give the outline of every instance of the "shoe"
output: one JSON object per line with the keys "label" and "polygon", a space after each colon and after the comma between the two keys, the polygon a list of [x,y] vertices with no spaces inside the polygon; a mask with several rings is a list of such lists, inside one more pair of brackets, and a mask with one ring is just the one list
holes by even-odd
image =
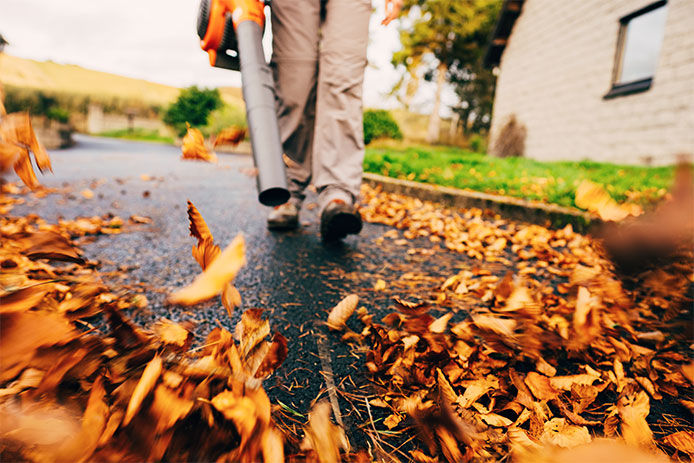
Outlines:
{"label": "shoe", "polygon": [[321,217],[320,233],[323,241],[328,242],[340,240],[344,238],[349,234],[358,234],[362,228],[362,219],[356,207],[348,204],[338,198],[329,202],[322,212]]}
{"label": "shoe", "polygon": [[290,230],[298,228],[299,222],[299,210],[293,202],[288,202],[273,208],[270,212],[267,218],[267,225],[269,230]]}

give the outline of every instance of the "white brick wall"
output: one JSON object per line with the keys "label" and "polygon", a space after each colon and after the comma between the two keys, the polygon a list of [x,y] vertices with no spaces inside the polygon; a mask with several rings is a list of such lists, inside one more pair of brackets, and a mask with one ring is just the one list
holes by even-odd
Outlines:
{"label": "white brick wall", "polygon": [[665,31],[658,65],[652,86],[648,91],[604,100],[603,96],[610,91],[620,18],[654,2],[649,0],[526,0],[502,57],[496,91],[491,132],[492,143],[509,115],[515,113],[518,120],[527,127],[525,156],[541,160],[590,160],[634,164],[643,163],[649,157],[655,165],[673,163],[678,153],[694,153],[694,0],[668,0]]}

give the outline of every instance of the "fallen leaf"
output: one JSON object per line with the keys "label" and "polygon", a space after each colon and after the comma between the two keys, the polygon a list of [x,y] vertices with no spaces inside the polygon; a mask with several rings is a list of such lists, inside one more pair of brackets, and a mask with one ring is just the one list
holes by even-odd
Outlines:
{"label": "fallen leaf", "polygon": [[690,458],[694,457],[694,431],[686,430],[670,434],[662,438],[661,442],[681,452],[688,454]]}
{"label": "fallen leaf", "polygon": [[135,415],[146,396],[150,393],[157,381],[162,371],[162,360],[159,356],[155,356],[146,366],[141,377],[136,386],[128,403],[123,425],[127,426]]}
{"label": "fallen leaf", "polygon": [[262,362],[256,371],[254,376],[257,378],[265,378],[278,368],[283,363],[286,358],[288,353],[287,342],[286,338],[282,335],[276,332],[273,337],[272,342],[269,349],[265,355]]}
{"label": "fallen leaf", "polygon": [[621,427],[622,435],[627,444],[637,446],[644,446],[649,447],[653,445],[653,434],[646,420],[646,418],[650,412],[650,403],[648,395],[645,391],[634,388],[625,388],[617,402],[617,409],[621,422]]}
{"label": "fallen leaf", "polygon": [[450,312],[446,314],[433,321],[429,326],[429,330],[433,333],[443,333],[447,326],[449,321],[454,314]]}
{"label": "fallen leaf", "polygon": [[301,448],[312,449],[316,452],[318,459],[321,463],[337,463],[341,461],[340,454],[341,449],[348,451],[350,447],[343,429],[333,424],[330,419],[330,406],[327,401],[320,401],[314,405],[309,415],[308,425],[305,428],[305,438]]}
{"label": "fallen leaf", "polygon": [[396,413],[394,413],[385,418],[386,419],[382,422],[388,429],[392,429],[396,427],[402,420],[402,416]]}
{"label": "fallen leaf", "polygon": [[176,323],[164,318],[160,320],[155,324],[154,331],[157,337],[165,344],[174,345],[180,347],[185,347],[189,339],[190,334],[188,330],[187,330],[177,323]]}
{"label": "fallen leaf", "polygon": [[356,308],[360,298],[354,294],[350,294],[340,301],[331,311],[328,317],[327,324],[331,330],[339,330],[343,329],[347,320],[352,314]]}
{"label": "fallen leaf", "polygon": [[553,418],[544,424],[543,432],[539,439],[542,443],[554,445],[559,447],[570,448],[590,443],[592,439],[588,430],[585,426],[577,426],[568,424],[564,418]]}

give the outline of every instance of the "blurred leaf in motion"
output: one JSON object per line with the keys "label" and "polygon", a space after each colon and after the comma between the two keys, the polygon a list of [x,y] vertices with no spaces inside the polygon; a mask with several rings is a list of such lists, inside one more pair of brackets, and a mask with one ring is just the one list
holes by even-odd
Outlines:
{"label": "blurred leaf in motion", "polygon": [[217,163],[217,157],[215,153],[210,151],[205,144],[204,138],[201,132],[197,129],[192,127],[186,123],[187,131],[186,135],[182,139],[182,159],[200,160],[212,163]]}
{"label": "blurred leaf in motion", "polygon": [[246,129],[242,127],[233,126],[222,129],[216,137],[214,143],[214,147],[221,145],[229,145],[234,146],[238,145],[242,141],[243,141],[246,135]]}
{"label": "blurred leaf in motion", "polygon": [[31,161],[30,153],[33,153],[37,168],[43,173],[47,170],[52,171],[50,159],[42,144],[38,140],[32,127],[30,118],[28,113],[14,113],[1,117],[0,122],[0,172],[13,168],[24,184],[35,190],[39,185]]}
{"label": "blurred leaf in motion", "polygon": [[221,293],[224,289],[225,285],[233,280],[240,269],[245,263],[245,245],[242,235],[238,235],[219,255],[190,285],[175,292],[169,297],[169,301],[175,304],[192,305],[210,298]]}

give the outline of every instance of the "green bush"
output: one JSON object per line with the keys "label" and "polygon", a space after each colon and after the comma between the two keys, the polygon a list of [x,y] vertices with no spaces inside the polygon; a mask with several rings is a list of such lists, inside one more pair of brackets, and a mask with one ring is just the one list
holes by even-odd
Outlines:
{"label": "green bush", "polygon": [[7,111],[11,113],[16,112],[26,111],[35,116],[43,116],[56,121],[67,123],[69,118],[69,111],[58,97],[46,93],[40,90],[30,90],[20,89],[8,86],[4,103]]}
{"label": "green bush", "polygon": [[186,122],[195,127],[201,127],[206,125],[211,112],[221,107],[223,103],[218,89],[200,89],[196,86],[192,86],[181,90],[177,100],[169,106],[164,114],[163,121],[170,126],[181,136],[186,133]]}
{"label": "green bush", "polygon": [[468,144],[471,151],[478,153],[486,153],[487,146],[486,145],[486,138],[478,134],[470,136]]}
{"label": "green bush", "polygon": [[68,110],[64,108],[55,106],[48,109],[45,114],[48,119],[54,120],[63,123],[68,123],[70,114]]}
{"label": "green bush", "polygon": [[368,110],[364,112],[363,122],[364,140],[365,144],[369,144],[373,139],[382,138],[402,139],[403,137],[398,125],[389,112],[384,110]]}

